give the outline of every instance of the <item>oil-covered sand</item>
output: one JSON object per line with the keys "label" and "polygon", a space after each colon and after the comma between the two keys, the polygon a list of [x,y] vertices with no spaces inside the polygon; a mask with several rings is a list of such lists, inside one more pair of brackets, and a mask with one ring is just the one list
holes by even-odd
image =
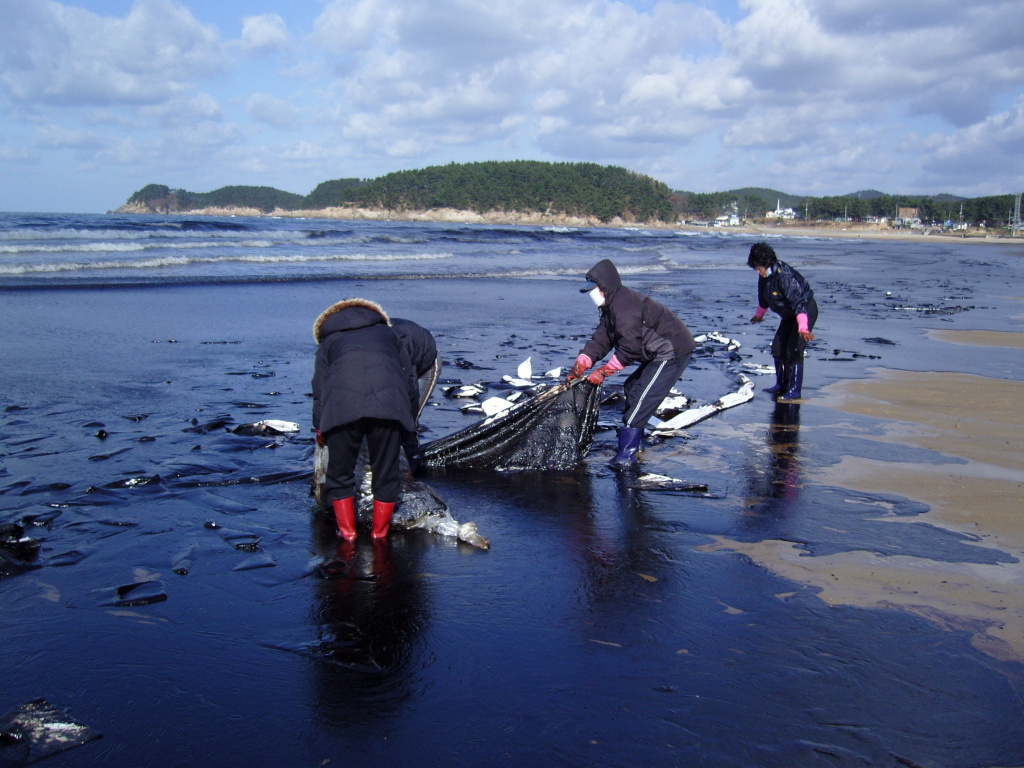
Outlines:
{"label": "oil-covered sand", "polygon": [[[4,328],[0,446],[0,523],[19,525],[38,549],[9,547],[0,586],[0,714],[42,697],[103,736],[48,759],[63,766],[222,765],[853,766],[1008,766],[1024,764],[1020,406],[1024,355],[1020,347],[1019,254],[992,247],[779,239],[779,255],[811,274],[821,310],[800,405],[777,405],[763,393],[668,440],[651,440],[642,457],[646,469],[708,486],[708,493],[639,492],[604,466],[614,451],[614,431],[600,431],[584,467],[568,472],[427,474],[458,520],[475,522],[492,547],[485,552],[423,533],[395,534],[385,546],[340,547],[330,522],[316,514],[309,493],[313,444],[308,428],[312,319],[337,298],[361,294],[433,330],[451,382],[497,384],[529,355],[537,372],[571,363],[596,320],[574,277],[351,280],[6,291],[0,304]],[[717,330],[743,346],[704,345],[679,384],[699,405],[732,390],[744,363],[764,363],[775,320],[751,327],[754,281],[736,245],[738,268],[635,272],[626,281],[678,310],[696,334]],[[423,418],[429,440],[474,421],[437,392]],[[235,434],[235,425],[267,418],[301,422],[300,435],[266,438]]]}

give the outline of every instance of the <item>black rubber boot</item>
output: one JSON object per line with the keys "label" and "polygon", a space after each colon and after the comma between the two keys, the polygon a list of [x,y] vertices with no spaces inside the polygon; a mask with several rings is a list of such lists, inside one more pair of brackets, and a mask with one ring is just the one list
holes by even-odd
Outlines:
{"label": "black rubber boot", "polygon": [[778,396],[777,401],[781,402],[786,401],[797,400],[801,398],[802,383],[804,366],[802,362],[787,365],[788,373],[788,387],[784,394]]}
{"label": "black rubber boot", "polygon": [[788,367],[785,361],[780,358],[774,358],[776,381],[775,385],[764,389],[763,391],[772,395],[778,395],[786,391],[788,382],[787,381]]}
{"label": "black rubber boot", "polygon": [[636,454],[640,448],[643,436],[643,428],[620,427],[618,434],[618,447],[616,455],[610,465],[616,469],[623,469],[634,468],[638,466]]}

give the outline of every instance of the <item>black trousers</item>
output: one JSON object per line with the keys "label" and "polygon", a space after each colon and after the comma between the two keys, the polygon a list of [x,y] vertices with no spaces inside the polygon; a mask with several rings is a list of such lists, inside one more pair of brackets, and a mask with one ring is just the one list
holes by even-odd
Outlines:
{"label": "black trousers", "polygon": [[[803,362],[807,343],[799,335],[796,316],[790,318],[782,317],[776,333],[771,345],[771,351],[773,358],[780,359],[789,364]],[[818,316],[818,308],[816,303],[813,299],[807,307],[808,323],[808,330],[813,330]]]}
{"label": "black trousers", "polygon": [[658,407],[690,363],[691,354],[687,354],[672,360],[654,361],[640,365],[624,382],[625,404],[623,419],[624,427],[644,428]]}
{"label": "black trousers", "polygon": [[359,454],[364,438],[367,444],[372,480],[373,498],[379,501],[390,503],[397,501],[401,488],[400,453],[405,432],[398,421],[364,418],[352,423],[335,428],[327,434],[329,455],[324,488],[326,497],[332,501],[354,496],[356,471]]}

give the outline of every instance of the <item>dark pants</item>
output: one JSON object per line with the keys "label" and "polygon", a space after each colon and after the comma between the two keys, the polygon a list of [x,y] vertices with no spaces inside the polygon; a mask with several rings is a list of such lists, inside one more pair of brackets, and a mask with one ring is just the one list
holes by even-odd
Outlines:
{"label": "dark pants", "polygon": [[692,357],[689,353],[673,360],[654,361],[640,365],[624,382],[625,404],[623,426],[643,429],[685,370]]}
{"label": "dark pants", "polygon": [[[793,317],[782,317],[776,333],[771,345],[771,351],[773,358],[780,359],[789,364],[803,362],[807,342],[800,337],[798,330],[797,319]],[[816,302],[812,300],[807,307],[808,325],[808,330],[813,330],[818,316],[818,310]]]}
{"label": "dark pants", "polygon": [[324,489],[327,498],[333,501],[353,496],[355,491],[355,472],[362,443],[366,439],[372,476],[373,499],[389,503],[397,501],[402,481],[399,462],[404,430],[398,421],[364,418],[352,423],[335,428],[327,434],[329,454]]}

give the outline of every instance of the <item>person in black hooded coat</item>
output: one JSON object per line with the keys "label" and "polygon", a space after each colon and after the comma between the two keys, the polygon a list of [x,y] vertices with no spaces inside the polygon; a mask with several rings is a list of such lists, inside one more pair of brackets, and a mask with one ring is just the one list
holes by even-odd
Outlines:
{"label": "person in black hooded coat", "polygon": [[635,362],[639,366],[623,384],[626,399],[622,426],[619,430],[617,453],[611,465],[620,468],[635,466],[645,426],[686,368],[696,345],[688,328],[671,310],[647,296],[624,286],[613,262],[604,258],[586,273],[587,283],[579,292],[589,294],[600,309],[600,319],[597,327],[571,369],[567,380],[578,378],[613,349],[614,354],[605,365],[592,372],[587,378],[593,385],[599,385],[608,376]]}
{"label": "person in black hooded coat", "polygon": [[348,541],[355,540],[355,471],[359,452],[364,439],[367,444],[372,475],[373,507],[372,538],[386,538],[401,485],[399,454],[406,434],[414,430],[415,420],[409,393],[409,371],[404,363],[398,335],[392,330],[388,316],[378,304],[364,299],[355,298],[337,302],[320,314],[312,328],[318,345],[312,382],[313,403],[312,422],[319,442],[328,446],[329,454],[324,490],[334,509],[340,535]]}

